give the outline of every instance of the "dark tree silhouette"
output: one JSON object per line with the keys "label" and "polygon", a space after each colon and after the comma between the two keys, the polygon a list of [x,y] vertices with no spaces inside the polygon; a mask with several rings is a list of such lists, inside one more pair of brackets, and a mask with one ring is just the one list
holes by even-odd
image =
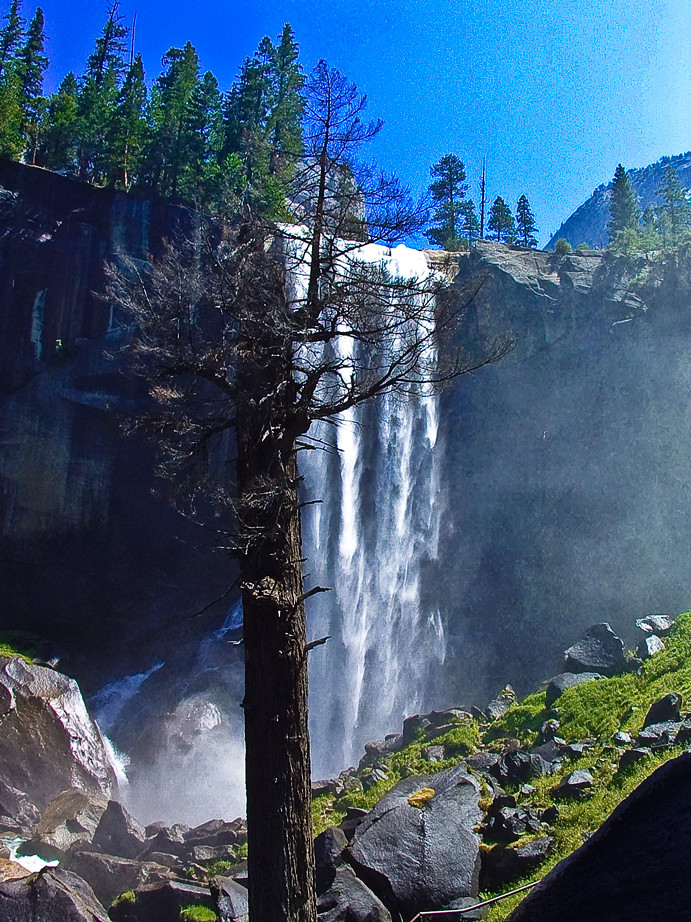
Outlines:
{"label": "dark tree silhouette", "polygon": [[[382,123],[361,121],[367,100],[340,73],[320,62],[308,82],[305,129],[306,160],[294,178],[292,196],[301,224],[275,225],[248,212],[225,226],[200,224],[195,237],[174,247],[147,268],[128,260],[111,273],[110,297],[137,323],[133,346],[156,402],[151,422],[166,453],[167,470],[176,472],[190,499],[232,510],[236,525],[231,544],[239,562],[244,619],[246,767],[250,914],[254,922],[312,922],[316,919],[307,718],[307,656],[305,600],[322,588],[304,589],[300,523],[298,450],[315,446],[308,430],[313,420],[329,418],[392,388],[408,394],[435,385],[498,357],[506,347],[493,343],[484,354],[468,359],[450,348],[450,338],[471,294],[432,278],[394,278],[373,251],[337,235],[355,229],[389,245],[423,223],[425,216],[397,180],[362,165],[356,156],[362,145],[379,131]],[[209,455],[231,428],[236,434],[237,460],[234,478],[209,481]]]}

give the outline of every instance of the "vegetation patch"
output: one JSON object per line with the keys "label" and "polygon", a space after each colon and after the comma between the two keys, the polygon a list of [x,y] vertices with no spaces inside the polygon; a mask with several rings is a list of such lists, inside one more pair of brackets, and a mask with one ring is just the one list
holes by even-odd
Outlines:
{"label": "vegetation patch", "polygon": [[180,922],[217,922],[217,915],[213,910],[201,905],[190,905],[181,910],[179,916]]}

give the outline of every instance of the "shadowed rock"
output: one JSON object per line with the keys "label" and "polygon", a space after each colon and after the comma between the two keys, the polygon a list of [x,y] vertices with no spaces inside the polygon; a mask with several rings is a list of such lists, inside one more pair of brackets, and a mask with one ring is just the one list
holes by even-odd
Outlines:
{"label": "shadowed rock", "polygon": [[317,909],[320,922],[390,922],[392,916],[383,904],[362,881],[358,879],[352,869],[344,864],[337,869],[335,877],[329,889],[319,897]]}
{"label": "shadowed rock", "polygon": [[38,873],[22,879],[0,883],[0,922],[110,922],[107,912],[97,899],[89,885],[76,875],[56,868],[45,868]]}
{"label": "shadowed rock", "polygon": [[609,624],[605,622],[593,626],[587,630],[583,638],[565,651],[565,671],[576,673],[597,673],[608,677],[623,673],[629,668],[629,664],[624,643],[614,632]]}
{"label": "shadowed rock", "polygon": [[248,916],[248,895],[247,890],[232,878],[224,877],[214,877],[210,883],[210,890],[219,922],[247,922]]}
{"label": "shadowed rock", "polygon": [[115,801],[110,801],[101,818],[93,838],[93,844],[106,853],[125,858],[133,859],[138,857],[142,852],[146,844],[146,836],[144,828],[125,809],[121,804]]}
{"label": "shadowed rock", "polygon": [[650,922],[651,918],[682,922],[689,918],[688,857],[691,852],[691,754],[685,753],[660,767],[620,804],[600,828],[574,853],[559,863],[521,903],[508,918],[507,922],[583,922],[587,920],[605,920],[609,922]]}
{"label": "shadowed rock", "polygon": [[545,702],[546,708],[550,708],[566,689],[582,683],[604,678],[601,674],[594,672],[566,672],[553,677],[548,682],[545,694]]}
{"label": "shadowed rock", "polygon": [[68,858],[68,869],[87,882],[92,888],[97,897],[105,906],[109,906],[118,895],[126,891],[134,890],[146,884],[160,882],[173,878],[173,873],[168,868],[153,862],[141,862],[111,855],[88,851],[78,851]]}

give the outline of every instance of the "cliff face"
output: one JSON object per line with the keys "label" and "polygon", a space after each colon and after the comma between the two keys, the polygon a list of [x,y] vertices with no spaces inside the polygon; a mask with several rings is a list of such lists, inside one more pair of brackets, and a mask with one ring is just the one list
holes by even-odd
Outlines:
{"label": "cliff face", "polygon": [[[213,542],[208,534],[172,511],[153,479],[151,448],[140,440],[121,436],[120,421],[141,398],[140,388],[126,366],[109,306],[98,296],[104,291],[103,261],[124,250],[137,258],[156,250],[186,214],[170,206],[89,187],[48,172],[0,162],[0,420],[2,447],[0,466],[0,593],[3,599],[3,629],[31,630],[53,641],[63,654],[63,667],[78,674],[89,692],[113,677],[151,667],[165,649],[186,649],[181,639],[190,626],[190,617],[219,595],[232,579],[201,549]],[[217,627],[225,612],[217,607],[200,620]]]}
{"label": "cliff face", "polygon": [[[691,341],[689,272],[683,267],[649,278],[593,255],[561,257],[486,243],[459,261],[458,284],[480,289],[467,311],[463,336],[468,345],[510,334],[516,347],[503,362],[459,379],[442,395],[440,408],[442,521],[439,557],[426,562],[422,578],[425,601],[441,612],[447,640],[447,659],[430,671],[428,708],[484,701],[507,681],[525,691],[541,679],[577,630],[606,619],[625,636],[633,617],[666,608],[674,612],[687,608],[691,571],[691,469],[689,399]],[[213,552],[214,535],[174,513],[153,476],[152,448],[138,439],[122,437],[118,422],[141,400],[140,387],[123,361],[109,306],[95,295],[103,289],[103,260],[123,249],[137,257],[157,248],[185,214],[167,206],[88,187],[52,174],[14,164],[0,164],[0,422],[3,451],[0,460],[0,590],[3,600],[3,628],[31,630],[53,640],[63,653],[63,668],[78,676],[88,694],[109,681],[166,663],[150,680],[166,707],[192,694],[203,709],[212,675],[230,674],[224,703],[236,707],[239,649],[222,643],[211,655],[199,640],[223,626],[233,577],[228,561]],[[377,496],[361,498],[360,515],[376,514]],[[190,679],[201,662],[207,672]]]}
{"label": "cliff face", "polygon": [[449,700],[471,700],[480,688],[489,696],[509,680],[524,692],[538,682],[574,633],[606,619],[628,640],[632,614],[686,609],[691,585],[691,554],[686,537],[691,529],[691,419],[689,413],[691,342],[691,289],[688,263],[649,272],[593,256],[560,257],[485,244],[460,265],[459,280],[488,278],[469,310],[468,335],[511,333],[517,345],[504,361],[461,379],[442,397],[441,417],[445,430],[446,514],[439,561],[430,574],[430,591],[438,592],[451,632]]}

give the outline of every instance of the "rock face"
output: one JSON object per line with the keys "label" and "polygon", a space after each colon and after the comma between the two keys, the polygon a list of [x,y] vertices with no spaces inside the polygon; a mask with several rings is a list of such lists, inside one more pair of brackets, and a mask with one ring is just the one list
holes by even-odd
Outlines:
{"label": "rock face", "polygon": [[456,898],[477,894],[479,867],[479,838],[472,829],[483,818],[478,806],[479,786],[461,767],[434,775],[413,776],[400,782],[383,797],[358,828],[349,847],[349,855],[359,874],[385,902],[408,917],[423,909],[441,908]]}
{"label": "rock face", "polygon": [[5,713],[2,719],[0,738],[0,770],[4,784],[23,792],[37,808],[42,809],[57,795],[69,788],[78,788],[86,793],[108,798],[116,789],[115,774],[101,734],[88,714],[77,683],[64,675],[48,668],[28,663],[17,657],[0,657],[0,687],[4,688]]}
{"label": "rock face", "polygon": [[682,920],[688,918],[688,893],[687,878],[688,856],[691,851],[691,753],[685,754],[664,764],[636,789],[577,851],[557,865],[520,904],[509,917],[510,922],[580,922],[586,919],[605,919],[609,922],[647,922],[652,914],[659,919]]}
{"label": "rock face", "polygon": [[0,883],[0,922],[85,922],[110,922],[107,912],[98,901],[90,887],[76,875],[57,869],[45,869],[37,874],[23,879]]}
{"label": "rock face", "polygon": [[565,668],[567,672],[580,673],[598,673],[604,676],[614,676],[627,670],[628,662],[624,642],[618,637],[607,623],[600,623],[589,628],[583,638],[565,651]]}

